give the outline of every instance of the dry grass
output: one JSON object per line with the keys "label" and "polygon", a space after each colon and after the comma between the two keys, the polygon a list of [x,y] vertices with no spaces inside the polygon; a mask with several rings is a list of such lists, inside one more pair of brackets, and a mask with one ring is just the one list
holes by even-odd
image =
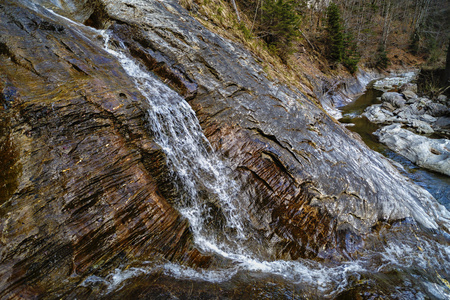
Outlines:
{"label": "dry grass", "polygon": [[[245,14],[240,13],[241,23],[239,24],[235,13],[229,1],[221,0],[180,0],[180,4],[191,11],[192,16],[202,23],[205,27],[223,37],[240,44],[254,55],[255,59],[260,63],[268,78],[298,89],[321,106],[314,92],[317,88],[315,84],[325,81],[332,83],[350,76],[349,72],[342,66],[332,67],[323,55],[325,44],[324,40],[317,39],[313,41],[315,50],[310,45],[305,39],[299,39],[295,46],[296,51],[283,61],[276,55],[270,52],[266,44],[252,32],[253,22],[247,18]],[[391,61],[390,69],[399,70],[422,64],[423,60],[406,52],[410,34],[403,24],[393,24],[392,35],[388,44],[388,56]],[[376,52],[379,43],[374,40],[364,50],[363,56],[370,59]],[[383,29],[378,25],[373,28],[374,35],[379,35]],[[361,66],[369,60],[362,58]]]}
{"label": "dry grass", "polygon": [[[240,13],[241,23],[238,23],[236,15],[229,2],[218,0],[195,0],[196,9],[190,9],[192,16],[202,23],[205,27],[221,36],[233,41],[242,45],[253,54],[255,58],[262,66],[269,79],[280,82],[288,86],[297,88],[305,94],[310,96],[311,100],[318,102],[313,95],[313,87],[307,77],[314,76],[315,72],[321,72],[310,64],[315,59],[314,55],[311,56],[305,48],[308,45],[300,40],[296,48],[301,50],[294,53],[287,58],[287,62],[283,62],[278,56],[270,52],[266,44],[260,39],[256,37],[252,31],[252,21],[247,18],[244,14]],[[182,5],[187,8],[182,2],[191,0],[180,0]]]}

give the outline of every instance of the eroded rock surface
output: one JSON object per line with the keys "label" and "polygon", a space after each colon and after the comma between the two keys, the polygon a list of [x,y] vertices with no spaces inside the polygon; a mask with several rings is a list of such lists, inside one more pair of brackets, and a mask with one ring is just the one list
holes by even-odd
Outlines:
{"label": "eroded rock surface", "polygon": [[290,91],[285,87],[269,81],[250,53],[204,29],[173,1],[157,2],[129,1],[104,1],[104,8],[109,18],[103,22],[116,22],[109,29],[127,44],[139,46],[142,52],[154,55],[165,61],[168,69],[177,70],[183,80],[197,84],[196,95],[190,101],[210,142],[239,174],[249,187],[248,192],[253,200],[246,205],[254,215],[253,221],[256,228],[260,228],[270,236],[276,235],[281,239],[276,247],[292,257],[326,255],[321,249],[335,249],[336,245],[329,240],[339,240],[339,232],[349,230],[358,234],[369,232],[371,227],[379,221],[393,220],[413,216],[426,226],[435,227],[436,223],[427,217],[425,211],[433,211],[432,199],[426,191],[408,183],[385,159],[371,151],[358,140],[349,136],[349,132],[339,125],[299,92]]}
{"label": "eroded rock surface", "polygon": [[[1,156],[0,251],[0,299],[22,295],[26,298],[53,293],[55,288],[64,291],[86,276],[131,263],[136,259],[169,260],[195,265],[207,265],[209,260],[194,249],[188,222],[169,204],[158,186],[160,177],[168,176],[165,155],[149,134],[146,122],[146,103],[118,63],[104,51],[68,23],[41,8],[37,12],[32,10],[28,2],[4,1],[0,4],[0,84]],[[75,280],[57,284],[70,277]]]}
{"label": "eroded rock surface", "polygon": [[446,139],[432,139],[412,133],[412,132],[405,129],[402,129],[400,124],[395,124],[386,126],[376,131],[374,134],[379,137],[380,141],[385,144],[394,151],[404,156],[413,162],[422,167],[450,176],[450,140]]}
{"label": "eroded rock surface", "polygon": [[[177,192],[170,186],[164,154],[147,131],[145,100],[115,60],[86,36],[96,37],[96,33],[82,26],[78,26],[26,1],[5,0],[1,5],[1,32],[9,32],[0,38],[2,108],[2,146],[0,156],[12,156],[7,178],[8,196],[2,198],[0,281],[5,297],[23,292],[33,295],[56,292],[51,290],[59,278],[75,277],[73,282],[55,287],[64,291],[84,277],[128,264],[134,260],[168,260],[196,266],[208,266],[211,258],[201,254],[194,248],[188,222],[171,205],[177,201]],[[408,181],[385,159],[372,151],[300,92],[270,81],[250,53],[238,46],[208,31],[175,1],[108,0],[86,1],[61,1],[66,4],[78,3],[67,11],[60,2],[41,0],[43,4],[77,21],[96,28],[109,28],[114,43],[123,42],[133,56],[189,100],[209,141],[228,164],[243,187],[241,208],[249,211],[250,225],[273,253],[267,260],[307,258],[341,260],[350,258],[364,248],[364,237],[386,224],[412,217],[425,227],[446,229],[448,219],[429,193]]]}

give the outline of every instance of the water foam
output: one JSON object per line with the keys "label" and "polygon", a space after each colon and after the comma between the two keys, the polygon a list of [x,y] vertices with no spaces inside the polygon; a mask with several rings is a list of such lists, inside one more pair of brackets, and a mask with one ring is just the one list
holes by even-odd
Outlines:
{"label": "water foam", "polygon": [[[346,289],[350,283],[350,278],[358,278],[364,274],[375,272],[382,272],[393,265],[401,269],[412,267],[426,268],[448,258],[448,249],[440,249],[436,255],[443,257],[431,262],[428,257],[436,254],[426,251],[420,251],[409,245],[402,246],[395,243],[390,244],[380,253],[367,251],[366,256],[358,260],[343,262],[333,266],[329,266],[313,261],[302,259],[295,261],[267,261],[260,259],[245,246],[246,234],[246,219],[245,210],[239,208],[238,200],[239,187],[235,181],[231,179],[229,172],[223,162],[214,155],[208,142],[202,131],[194,112],[186,101],[151,74],[147,72],[136,62],[127,56],[125,48],[112,49],[108,46],[109,35],[104,31],[105,41],[105,49],[119,60],[125,70],[134,80],[137,88],[149,101],[151,108],[148,113],[153,132],[156,136],[156,140],[167,154],[169,164],[173,171],[173,176],[179,178],[182,184],[179,188],[186,191],[186,196],[181,202],[178,209],[189,221],[194,233],[194,240],[198,248],[206,252],[217,254],[231,261],[233,266],[214,270],[197,270],[170,263],[160,266],[164,274],[175,278],[219,282],[230,279],[240,271],[269,273],[286,279],[296,284],[308,285],[322,295],[332,296]],[[225,233],[225,239],[221,239],[215,234],[221,234],[209,230],[204,222],[206,211],[199,194],[199,190],[205,190],[213,195],[224,213],[228,228],[234,229],[233,234]],[[140,274],[141,270],[124,270],[124,274],[118,273],[107,280],[108,284],[115,287],[121,282],[136,274]],[[144,269],[147,273],[155,272],[155,267]],[[373,262],[375,258],[382,261],[378,264]],[[431,249],[432,245],[425,245]]]}

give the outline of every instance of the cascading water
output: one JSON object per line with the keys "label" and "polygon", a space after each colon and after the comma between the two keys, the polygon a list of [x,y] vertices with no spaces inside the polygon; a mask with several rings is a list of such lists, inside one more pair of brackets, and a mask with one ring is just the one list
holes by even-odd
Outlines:
{"label": "cascading water", "polygon": [[[278,275],[292,282],[310,287],[317,294],[332,296],[347,288],[352,278],[363,278],[369,274],[390,272],[392,268],[402,269],[405,273],[412,271],[418,273],[418,268],[432,268],[438,276],[437,282],[443,281],[440,275],[450,270],[445,264],[450,254],[449,248],[431,241],[411,239],[407,244],[404,240],[393,241],[386,247],[379,248],[375,251],[366,251],[358,260],[327,265],[304,259],[296,261],[267,261],[257,255],[246,246],[247,238],[251,226],[239,199],[240,187],[232,178],[226,166],[213,152],[201,129],[194,113],[188,103],[127,55],[125,46],[119,41],[114,49],[109,44],[110,37],[107,32],[102,32],[105,38],[105,49],[119,60],[127,73],[133,78],[138,88],[150,103],[149,119],[157,141],[166,153],[174,175],[180,183],[179,189],[184,192],[184,197],[178,205],[178,209],[190,222],[197,246],[204,251],[217,254],[231,261],[231,266],[219,270],[199,271],[170,263],[161,267],[164,273],[180,278],[218,282],[229,279],[238,272],[244,270],[248,272],[261,272]],[[206,191],[207,196],[222,210],[226,222],[222,232],[206,227],[207,219],[212,218],[199,191]],[[154,266],[149,270],[140,268],[114,273],[109,280],[110,288],[114,289],[121,281],[144,272],[155,272]],[[439,298],[450,294],[443,286],[436,285],[436,278],[432,278],[428,278],[422,284],[434,295]],[[410,235],[420,231],[412,226]]]}
{"label": "cascading water", "polygon": [[[427,235],[414,224],[397,226],[393,223],[392,228],[368,237],[368,246],[353,260],[334,262],[322,262],[304,259],[293,261],[269,260],[249,246],[252,227],[242,203],[246,203],[241,194],[241,187],[233,179],[226,165],[214,154],[199,125],[194,113],[186,101],[132,59],[127,53],[126,47],[119,42],[112,46],[108,32],[101,32],[105,39],[105,49],[118,59],[129,76],[133,78],[137,87],[150,103],[149,118],[155,138],[167,155],[169,165],[177,182],[181,198],[176,205],[180,212],[189,220],[197,247],[206,252],[225,258],[228,262],[219,267],[213,267],[208,270],[192,269],[172,263],[157,265],[144,263],[139,267],[120,269],[104,278],[91,275],[80,286],[89,287],[101,284],[107,286],[107,293],[120,290],[126,281],[143,274],[154,273],[169,275],[177,279],[214,282],[218,283],[230,280],[239,273],[245,273],[247,277],[265,275],[300,287],[315,297],[333,297],[358,285],[382,282],[387,290],[397,294],[397,298],[435,298],[444,299],[450,297],[450,285],[445,278],[450,272],[450,246],[439,234]],[[212,204],[220,210],[226,221],[220,229],[208,227],[208,218],[215,217],[209,213],[208,203]]]}
{"label": "cascading water", "polygon": [[[226,166],[214,155],[208,142],[202,131],[195,114],[187,102],[176,93],[157,79],[150,73],[146,72],[134,61],[124,53],[125,47],[122,42],[119,42],[119,49],[115,50],[108,46],[110,36],[104,31],[105,40],[105,48],[108,52],[117,57],[127,73],[134,79],[137,87],[150,103],[151,108],[148,112],[148,116],[156,142],[162,147],[168,158],[168,162],[173,173],[173,177],[178,179],[180,194],[182,198],[177,205],[179,210],[190,222],[197,244],[206,251],[221,247],[211,244],[211,240],[219,239],[214,232],[206,227],[204,222],[213,217],[209,214],[206,200],[215,203],[220,208],[226,219],[225,230],[228,247],[239,246],[234,248],[234,252],[243,247],[235,241],[246,241],[245,223],[246,221],[244,211],[238,209],[238,198],[239,188],[236,182],[232,179]],[[202,191],[206,194],[208,199],[202,199]]]}

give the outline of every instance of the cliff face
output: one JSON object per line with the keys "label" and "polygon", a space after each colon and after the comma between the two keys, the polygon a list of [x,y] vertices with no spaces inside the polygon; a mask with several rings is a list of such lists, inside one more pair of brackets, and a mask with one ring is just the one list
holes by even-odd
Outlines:
{"label": "cliff face", "polygon": [[[116,267],[129,265],[134,261],[171,261],[192,266],[208,267],[212,259],[196,250],[188,223],[172,205],[177,199],[177,192],[171,184],[166,157],[148,130],[147,110],[150,106],[116,60],[102,49],[99,33],[59,17],[40,6],[27,1],[4,0],[0,6],[0,86],[2,107],[0,113],[2,192],[0,196],[0,284],[2,297],[23,293],[39,295],[69,290],[90,274],[104,274]],[[97,28],[109,28],[113,40],[123,42],[133,56],[186,98],[195,111],[206,136],[213,147],[228,164],[243,187],[242,207],[249,211],[251,226],[271,249],[272,256],[264,259],[345,259],[364,246],[364,238],[375,226],[411,217],[428,228],[446,227],[446,221],[429,193],[407,181],[388,161],[372,151],[302,94],[267,79],[262,69],[249,52],[206,30],[174,1],[100,0],[94,2],[82,1],[66,1],[59,6],[50,1],[37,1],[72,19]],[[61,278],[69,278],[69,284],[58,284]]]}
{"label": "cliff face", "polygon": [[[205,30],[174,2],[154,3],[135,1],[129,2],[105,1],[103,8],[107,15],[101,24],[116,23],[110,27],[114,34],[134,49],[131,53],[145,53],[152,56],[180,77],[187,87],[196,85],[195,96],[189,98],[189,102],[196,112],[207,137],[215,149],[220,152],[239,174],[253,186],[257,186],[254,196],[260,200],[249,204],[256,212],[272,214],[277,208],[296,203],[305,211],[306,222],[309,209],[325,216],[330,213],[337,229],[350,225],[355,231],[366,232],[379,220],[393,220],[414,216],[427,226],[434,227],[433,221],[425,217],[424,209],[431,199],[428,193],[406,182],[387,160],[371,151],[298,91],[292,91],[267,79],[258,64],[250,54],[239,47]],[[417,203],[421,208],[407,209]],[[278,219],[274,216],[268,216],[274,222]],[[317,220],[317,224],[331,224]]]}

